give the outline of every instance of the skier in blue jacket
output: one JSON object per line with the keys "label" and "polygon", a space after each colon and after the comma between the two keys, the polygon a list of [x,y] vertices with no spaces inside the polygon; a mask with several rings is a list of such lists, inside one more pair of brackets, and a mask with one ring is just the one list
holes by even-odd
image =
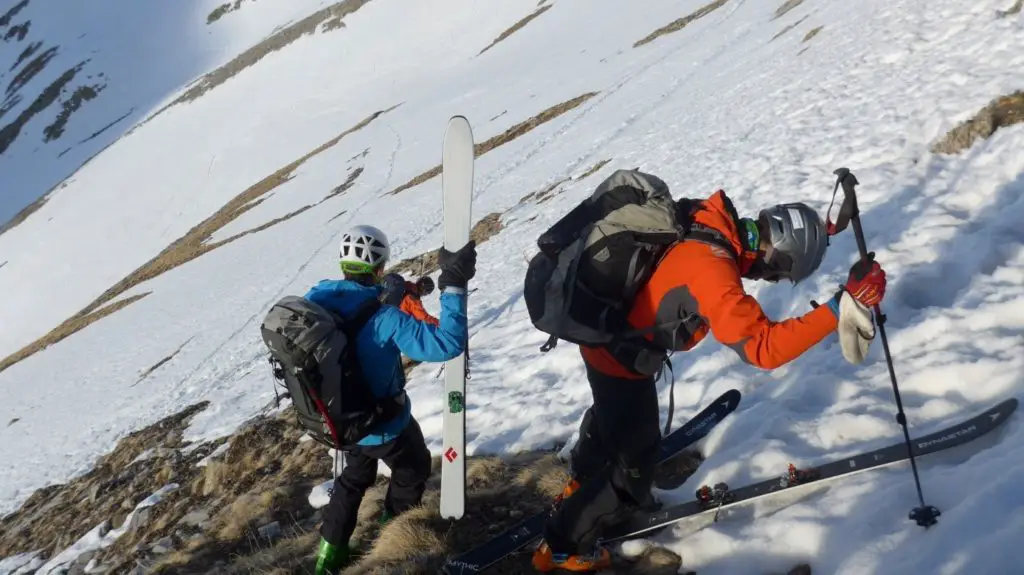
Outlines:
{"label": "skier in blue jacket", "polygon": [[[364,378],[377,398],[395,398],[404,407],[396,418],[379,425],[355,446],[345,447],[347,465],[335,482],[330,501],[324,510],[316,570],[317,575],[335,573],[352,559],[349,541],[355,528],[358,509],[365,491],[376,481],[378,461],[384,461],[392,472],[381,519],[382,523],[420,503],[431,468],[431,457],[419,426],[411,412],[411,403],[405,394],[405,378],[401,363],[401,353],[421,363],[446,361],[463,353],[467,342],[466,285],[475,273],[476,254],[475,243],[471,242],[454,254],[442,248],[439,253],[441,318],[437,326],[419,320],[390,305],[382,305],[356,336],[355,349]],[[382,288],[379,282],[390,253],[387,237],[376,227],[361,225],[348,230],[341,239],[340,264],[344,280],[322,280],[306,294],[304,298],[345,316],[350,316],[369,298],[381,298]]]}

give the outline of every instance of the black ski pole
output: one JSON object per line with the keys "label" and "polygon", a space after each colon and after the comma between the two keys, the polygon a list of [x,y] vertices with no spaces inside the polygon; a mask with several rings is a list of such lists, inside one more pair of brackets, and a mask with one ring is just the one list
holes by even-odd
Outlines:
{"label": "black ski pole", "polygon": [[[882,313],[879,304],[874,304],[873,309],[876,318],[878,331],[888,367],[892,387],[898,412],[896,419],[902,428],[920,505],[909,512],[909,518],[921,526],[926,528],[937,523],[937,518],[941,513],[936,507],[925,504],[919,475],[899,390],[897,380],[884,326],[887,317]],[[837,177],[836,188],[841,186],[845,196],[835,226],[830,225],[829,235],[842,231],[848,223],[852,224],[861,259],[871,258],[867,249],[863,230],[860,219],[855,190],[855,186],[860,184],[848,168],[843,167],[833,171]]]}

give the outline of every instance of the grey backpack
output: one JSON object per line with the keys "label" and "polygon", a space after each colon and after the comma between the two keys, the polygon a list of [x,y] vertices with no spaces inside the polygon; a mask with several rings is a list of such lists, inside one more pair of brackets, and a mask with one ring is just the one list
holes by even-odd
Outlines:
{"label": "grey backpack", "polygon": [[270,354],[274,375],[286,388],[296,410],[299,423],[316,441],[337,449],[354,444],[367,435],[375,425],[389,420],[397,415],[398,404],[392,399],[379,399],[375,397],[364,379],[356,357],[354,346],[357,334],[382,305],[376,298],[371,298],[359,308],[352,318],[345,318],[301,297],[287,295],[272,306],[261,325],[261,334]]}
{"label": "grey backpack", "polygon": [[524,286],[524,296],[532,324],[551,336],[541,349],[546,352],[556,346],[558,339],[586,345],[605,345],[629,339],[638,341],[644,330],[630,330],[627,319],[637,293],[646,283],[668,248],[685,237],[720,245],[732,252],[733,248],[721,233],[710,228],[693,224],[692,215],[700,206],[699,200],[674,200],[665,182],[655,176],[635,170],[618,170],[598,185],[593,193],[541,235],[537,241],[540,251],[529,263]]}

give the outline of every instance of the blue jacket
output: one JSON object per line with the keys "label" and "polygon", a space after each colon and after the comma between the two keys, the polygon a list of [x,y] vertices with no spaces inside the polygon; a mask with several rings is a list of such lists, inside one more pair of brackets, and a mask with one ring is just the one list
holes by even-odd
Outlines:
{"label": "blue jacket", "polygon": [[[465,291],[455,288],[448,288],[440,295],[441,311],[439,327],[419,321],[390,305],[382,305],[366,324],[356,338],[356,352],[364,377],[377,398],[395,397],[404,391],[406,381],[401,365],[401,353],[419,362],[442,362],[456,357],[464,351],[468,335]],[[361,304],[370,298],[378,298],[382,290],[380,286],[365,286],[349,280],[323,280],[304,294],[306,299],[344,316],[351,316]],[[411,417],[411,402],[407,398],[404,412],[394,419],[379,426],[358,445],[379,445],[395,439],[407,426]]]}

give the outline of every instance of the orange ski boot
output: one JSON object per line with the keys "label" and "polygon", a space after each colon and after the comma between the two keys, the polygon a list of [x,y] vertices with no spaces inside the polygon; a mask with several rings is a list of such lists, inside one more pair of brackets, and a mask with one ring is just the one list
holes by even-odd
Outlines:
{"label": "orange ski boot", "polygon": [[533,555],[532,564],[537,571],[544,573],[559,570],[577,573],[589,573],[611,568],[611,558],[610,553],[607,549],[599,547],[590,555],[574,555],[553,553],[546,542],[542,542]]}
{"label": "orange ski boot", "polygon": [[564,487],[562,493],[556,496],[553,505],[556,510],[564,500],[569,497],[580,488],[580,483],[571,477]]}

